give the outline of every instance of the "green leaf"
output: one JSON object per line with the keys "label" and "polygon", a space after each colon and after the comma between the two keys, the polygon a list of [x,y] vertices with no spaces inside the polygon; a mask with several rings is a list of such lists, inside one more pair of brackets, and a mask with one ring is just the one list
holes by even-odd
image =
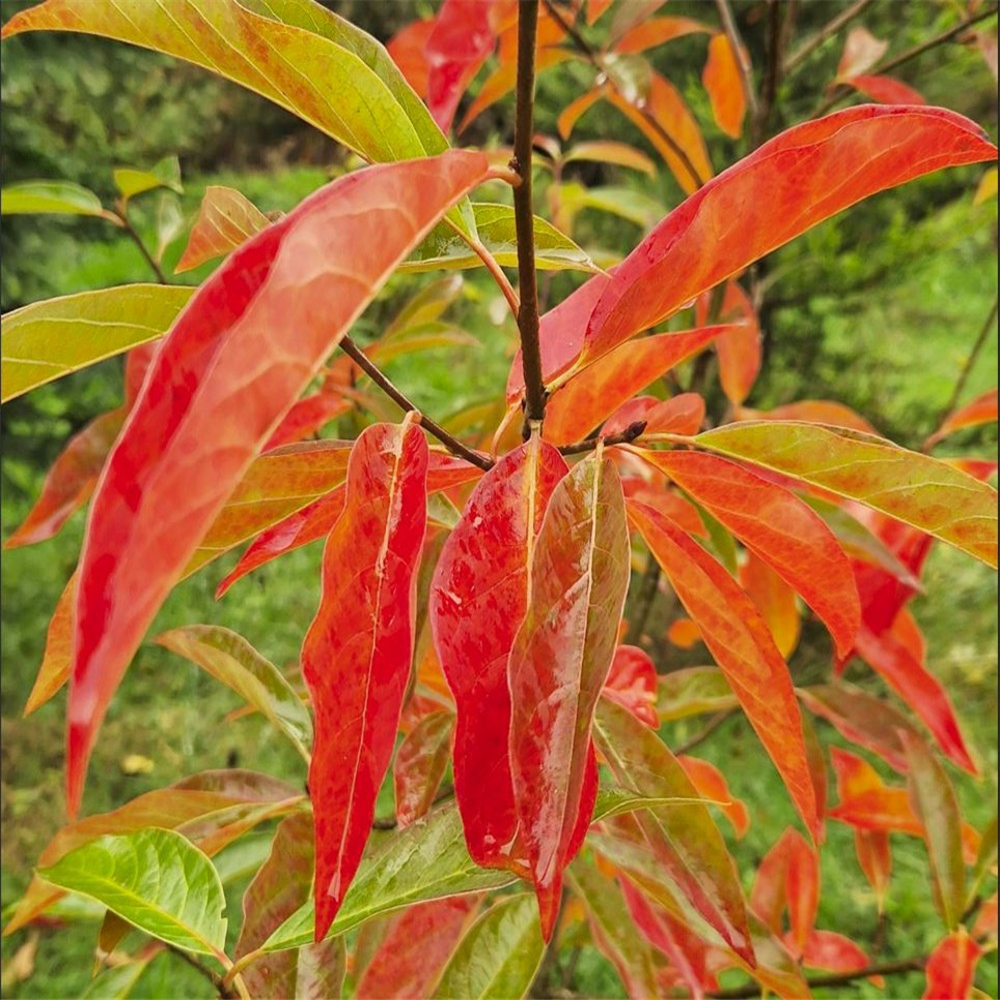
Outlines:
{"label": "green leaf", "polygon": [[76,294],[35,303],[7,313],[0,322],[0,348],[2,352],[2,401],[6,401],[34,388],[163,335],[196,289],[152,284],[135,284]]}
{"label": "green leaf", "polygon": [[53,865],[38,872],[41,877],[59,887],[94,899],[151,936],[188,951],[218,955],[225,946],[226,920],[224,916],[225,902],[221,881],[210,860],[182,836],[172,831],[153,828],[122,835],[98,838],[67,854]]}
{"label": "green leaf", "polygon": [[165,187],[179,194],[183,193],[179,160],[176,156],[168,156],[161,160],[148,171],[139,170],[132,168],[118,168],[113,171],[114,182],[123,197],[127,199],[156,188]]}
{"label": "green leaf", "polygon": [[291,740],[301,755],[308,761],[313,734],[312,722],[308,710],[287,680],[273,664],[258,653],[243,637],[228,629],[219,626],[195,625],[172,630],[158,636],[155,641],[201,667],[217,679],[230,687],[267,718]]}
{"label": "green leaf", "polygon": [[799,422],[763,421],[731,424],[702,433],[694,439],[698,445],[752,463],[855,500],[939,538],[997,568],[997,490],[939,460],[898,447],[886,440],[857,431]]}
{"label": "green leaf", "polygon": [[948,930],[953,932],[960,923],[966,900],[964,863],[962,849],[962,823],[955,791],[943,767],[921,736],[904,730],[899,732],[908,764],[908,786],[913,807],[924,828],[924,836],[930,858],[936,899]]}
{"label": "green leaf", "polygon": [[483,914],[469,930],[450,959],[434,994],[436,1000],[518,1000],[526,995],[536,974],[544,953],[537,906],[532,894],[519,894],[504,898]]}
{"label": "green leaf", "polygon": [[125,964],[105,969],[91,981],[86,990],[80,995],[82,1000],[127,1000],[151,960],[159,952],[137,959]]}
{"label": "green leaf", "polygon": [[[420,902],[500,887],[515,881],[514,876],[504,871],[480,868],[468,856],[458,809],[453,804],[430,813],[425,822],[415,824],[386,838],[381,848],[363,860],[327,937],[344,933],[372,917]],[[313,904],[309,902],[288,919],[262,946],[268,952],[298,947],[313,940]]]}
{"label": "green leaf", "polygon": [[6,186],[0,192],[0,215],[33,214],[52,214],[93,216],[116,220],[115,216],[105,210],[96,194],[88,189],[74,183],[54,181],[32,181]]}
{"label": "green leaf", "polygon": [[978,852],[971,875],[967,903],[971,904],[983,879],[991,868],[996,865],[998,854],[998,814],[995,812],[992,818],[983,831]]}
{"label": "green leaf", "polygon": [[185,221],[179,200],[172,191],[163,191],[158,200],[156,216],[156,227],[157,245],[155,257],[158,263],[162,261],[163,256],[169,246],[180,234],[184,228]]}
{"label": "green leaf", "polygon": [[275,102],[367,159],[386,162],[440,153],[448,147],[447,141],[380,43],[319,4],[291,0],[213,0],[208,4],[185,0],[52,0],[14,14],[3,27],[3,37],[34,30],[73,30],[115,39],[184,59],[233,81]]}
{"label": "green leaf", "polygon": [[[482,262],[461,236],[448,226],[443,224],[436,227],[414,253],[398,270],[405,272],[422,272],[441,269],[463,269],[482,266]],[[513,208],[507,205],[490,203],[473,203],[472,207],[480,240],[502,266],[517,267],[516,233]],[[544,219],[535,216],[533,225],[537,267],[542,270],[573,270],[596,272],[601,271],[579,246]]]}
{"label": "green leaf", "polygon": [[673,671],[659,678],[659,682],[656,708],[661,721],[672,721],[694,715],[737,709],[739,702],[720,668],[714,667],[694,667]]}
{"label": "green leaf", "polygon": [[601,787],[598,791],[595,807],[591,822],[595,823],[607,818],[642,809],[651,809],[664,806],[699,804],[729,805],[729,803],[704,798],[700,796],[647,796],[633,793],[623,788]]}
{"label": "green leaf", "polygon": [[651,228],[665,215],[665,209],[659,201],[640,191],[618,186],[603,186],[588,188],[576,182],[566,182],[560,186],[560,209],[573,215],[583,209],[589,208],[626,219],[644,228]]}

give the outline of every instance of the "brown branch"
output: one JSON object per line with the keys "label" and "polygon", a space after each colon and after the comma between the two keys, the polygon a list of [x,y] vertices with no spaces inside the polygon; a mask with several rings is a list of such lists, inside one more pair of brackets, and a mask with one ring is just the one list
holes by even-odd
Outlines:
{"label": "brown branch", "polygon": [[751,113],[751,118],[756,119],[759,114],[759,105],[753,81],[752,68],[738,28],[735,22],[728,0],[716,0],[716,5],[723,29],[734,51],[737,60],[746,101]]}
{"label": "brown branch", "polygon": [[224,977],[204,964],[195,956],[176,945],[165,942],[168,950],[183,960],[209,981],[216,990],[221,1000],[235,1000],[240,995],[228,987],[224,981]]}
{"label": "brown branch", "polygon": [[349,336],[344,336],[339,345],[349,357],[392,399],[405,411],[419,413],[421,417],[421,425],[455,455],[462,458],[481,469],[488,471],[494,466],[492,460],[469,448],[450,434],[436,422],[425,414],[388,379],[371,361]]}
{"label": "brown branch", "polygon": [[631,424],[622,432],[604,437],[598,437],[588,438],[572,444],[561,446],[558,450],[564,455],[571,455],[584,453],[595,450],[599,445],[608,446],[631,443],[637,439],[643,432],[646,426],[646,421],[636,421]]}
{"label": "brown branch", "polygon": [[695,735],[672,750],[675,755],[681,755],[689,752],[705,741],[719,729],[724,723],[737,714],[735,710],[728,710],[717,713]]}
{"label": "brown branch", "polygon": [[592,65],[599,73],[605,76],[618,95],[640,114],[647,123],[678,159],[697,187],[703,186],[706,182],[683,149],[646,108],[628,100],[618,87],[614,79],[608,74],[599,56],[584,38],[562,15],[551,0],[544,0],[547,11],[562,27],[576,48]]}
{"label": "brown branch", "polygon": [[857,0],[852,5],[832,19],[814,35],[801,44],[797,50],[790,55],[784,64],[784,73],[789,74],[799,65],[817,48],[825,41],[836,33],[871,4],[873,0]]}
{"label": "brown branch", "polygon": [[[809,987],[823,987],[844,985],[859,979],[880,975],[885,976],[923,970],[927,960],[920,956],[896,961],[870,965],[850,972],[807,977],[805,981]],[[762,987],[755,983],[746,986],[717,991],[706,995],[715,1000],[746,1000],[763,995]]]}
{"label": "brown branch", "polygon": [[636,611],[629,623],[630,630],[634,635],[635,641],[639,642],[644,631],[658,590],[661,573],[660,565],[650,553],[647,558],[647,564],[636,595]]}
{"label": "brown branch", "polygon": [[[899,55],[873,68],[870,73],[882,75],[919,56],[939,45],[948,42],[967,29],[980,22],[997,15],[999,9],[995,6],[965,19],[949,29],[905,51]],[[847,96],[854,92],[852,87],[840,84],[818,109],[813,117],[822,117]]]}
{"label": "brown branch", "polygon": [[169,284],[168,280],[159,264],[149,251],[138,232],[128,217],[126,203],[120,202],[117,216],[123,230],[139,249],[144,259],[154,273],[159,284]]}
{"label": "brown branch", "polygon": [[539,335],[538,291],[534,248],[532,186],[532,147],[534,126],[535,54],[539,1],[535,0],[521,0],[518,7],[517,79],[513,168],[521,177],[521,184],[514,189],[514,208],[518,255],[519,309],[517,316],[520,337],[525,388],[525,430],[543,420],[546,398]]}

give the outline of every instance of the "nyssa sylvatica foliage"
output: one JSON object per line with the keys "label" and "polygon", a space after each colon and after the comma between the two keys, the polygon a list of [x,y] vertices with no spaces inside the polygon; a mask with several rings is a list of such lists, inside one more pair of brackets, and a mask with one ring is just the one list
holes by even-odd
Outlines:
{"label": "nyssa sylvatica foliage", "polygon": [[[963,823],[946,766],[977,770],[947,692],[930,667],[908,603],[936,541],[997,567],[996,462],[931,454],[954,431],[997,419],[997,390],[955,405],[919,453],[882,438],[863,417],[834,401],[808,400],[765,412],[744,407],[762,364],[758,260],[866,197],[944,169],[992,162],[998,152],[974,121],[934,105],[888,72],[909,59],[852,21],[867,5],[847,5],[812,36],[795,37],[789,4],[755,4],[768,23],[756,66],[742,36],[750,6],[720,1],[683,18],[659,2],[448,0],[383,44],[314,0],[48,0],[11,16],[2,35],[65,30],[104,36],[187,60],[276,102],[365,160],[275,220],[232,188],[208,187],[176,271],[225,257],[198,289],[172,284],[129,220],[129,200],[173,181],[169,168],[118,171],[114,210],[78,186],[43,180],[4,189],[4,213],[56,212],[102,217],[137,241],[158,280],[34,303],[3,317],[4,400],[112,355],[125,354],[125,402],[76,434],[50,471],[36,505],[7,545],[40,543],[90,501],[82,554],[53,617],[30,711],[67,686],[66,794],[70,822],[48,846],[6,932],[42,919],[70,892],[103,906],[102,955],[135,926],[147,939],[123,959],[136,976],[164,947],[185,952],[225,997],[513,997],[554,988],[560,950],[591,943],[610,960],[630,997],[806,995],[817,973],[836,983],[925,968],[927,997],[970,997],[977,958],[996,943],[996,833]],[[203,772],[99,815],[79,818],[89,759],[116,688],[173,587],[226,551],[250,542],[218,593],[292,549],[323,538],[325,544],[315,617],[303,622],[300,664],[283,673],[229,629],[192,624],[152,638],[237,691],[293,743],[305,761],[301,787],[244,769]],[[420,412],[382,370],[389,357],[470,340],[440,319],[462,286],[453,275],[416,285],[394,320],[361,347],[350,328],[396,272],[483,267],[510,309],[519,349],[494,402],[454,418]],[[890,886],[892,833],[923,838],[943,928],[932,951],[880,966],[854,939],[818,924],[819,857],[827,819],[853,827],[858,860],[880,903]],[[756,807],[732,798],[725,773],[660,736],[660,719],[704,712],[743,713],[799,814],[750,877],[737,869],[717,819],[742,836]],[[574,160],[674,177],[678,199],[624,258],[596,263],[571,237],[583,206],[635,218],[637,205],[618,189],[588,189],[562,172]],[[240,938],[227,953],[224,889],[212,857],[267,821],[277,821],[271,848],[245,891]],[[824,44],[843,48],[839,69],[814,116],[779,129],[778,88]],[[643,647],[645,614],[663,590],[685,611],[669,631],[679,645],[702,641],[713,665],[669,671]],[[703,40],[704,122],[649,57],[681,35]],[[591,85],[557,113],[561,140],[534,132],[535,79],[573,62],[591,72]],[[797,690],[788,669],[803,614],[814,614],[832,640],[830,678]],[[597,106],[637,127],[646,150],[608,140],[567,144],[578,120]],[[995,69],[995,4],[959,3],[946,37],[978,42]],[[484,152],[462,145],[463,128],[500,100],[510,107],[509,148]],[[585,272],[575,292],[541,307],[540,269]],[[858,656],[892,691],[884,700],[839,677]],[[831,724],[859,751],[821,749],[809,718]],[[702,135],[706,125],[745,153],[724,165]],[[355,441],[322,436],[334,419],[351,412]],[[392,783],[395,819],[376,818],[376,799]],[[888,783],[865,755],[881,758],[899,777]],[[387,396],[405,415],[386,420]],[[622,619],[631,586],[637,613]],[[714,372],[722,391],[702,398]],[[532,194],[546,171],[546,199]]]}

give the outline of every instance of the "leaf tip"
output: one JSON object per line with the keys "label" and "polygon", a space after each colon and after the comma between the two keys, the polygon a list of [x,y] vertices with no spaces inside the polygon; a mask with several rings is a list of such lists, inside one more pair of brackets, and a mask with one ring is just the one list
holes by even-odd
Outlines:
{"label": "leaf tip", "polygon": [[551,941],[561,908],[562,882],[561,873],[551,877],[547,883],[536,882],[535,887],[543,940],[547,944]]}

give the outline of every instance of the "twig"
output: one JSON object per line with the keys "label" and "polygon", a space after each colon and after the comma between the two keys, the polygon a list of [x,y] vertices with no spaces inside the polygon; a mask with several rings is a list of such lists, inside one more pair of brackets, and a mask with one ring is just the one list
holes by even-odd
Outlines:
{"label": "twig", "polygon": [[[977,23],[997,15],[999,9],[994,6],[965,19],[949,29],[905,51],[892,59],[873,68],[870,73],[882,75],[939,45],[949,41]],[[854,92],[849,86],[840,85],[817,110],[814,117],[821,117],[829,111],[845,97]]]}
{"label": "twig", "polygon": [[[510,307],[516,320],[519,310],[519,303],[516,291],[512,287],[509,280],[494,256],[481,241],[462,231],[458,225],[446,216],[443,221],[455,232],[480,259],[494,280]],[[520,178],[516,177],[519,185]]]}
{"label": "twig", "polygon": [[[927,960],[919,956],[897,961],[871,965],[850,972],[807,977],[805,981],[809,987],[821,987],[845,985],[858,979],[881,975],[892,975],[923,970]],[[754,984],[710,993],[706,995],[715,1000],[745,1000],[762,995],[764,989],[758,984]]]}
{"label": "twig", "polygon": [[643,432],[646,426],[646,421],[636,421],[631,424],[622,432],[604,437],[593,437],[572,444],[561,446],[558,450],[564,455],[571,455],[583,453],[594,450],[600,445],[609,446],[634,442]]}
{"label": "twig", "polygon": [[637,643],[645,630],[655,597],[658,592],[661,573],[660,565],[650,553],[648,557],[647,565],[636,595],[636,611],[628,623]]}
{"label": "twig", "polygon": [[728,0],[716,0],[716,5],[724,31],[734,51],[739,68],[745,97],[752,119],[756,119],[759,113],[758,99],[754,88],[752,70],[748,56],[739,31],[734,19]]}
{"label": "twig", "polygon": [[598,72],[605,76],[620,98],[637,111],[678,159],[697,187],[703,186],[706,181],[694,165],[684,150],[645,107],[641,107],[628,100],[618,87],[613,77],[608,74],[600,58],[586,40],[562,15],[551,0],[543,0],[549,13],[562,27],[576,48],[594,67]]}
{"label": "twig", "polygon": [[990,333],[995,327],[1000,301],[1000,296],[995,296],[990,310],[963,365],[950,397],[942,412],[936,425],[940,426],[956,407],[964,389],[972,369]]}
{"label": "twig", "polygon": [[814,35],[801,44],[799,48],[788,57],[784,64],[784,73],[789,74],[825,41],[836,33],[871,4],[873,0],[857,0],[852,5],[832,19]]}
{"label": "twig", "polygon": [[554,925],[554,929],[551,938],[547,944],[536,974],[528,991],[527,996],[534,998],[542,998],[548,996],[548,987],[551,976],[552,970],[557,967],[558,953],[558,944],[565,907],[569,894],[568,889],[564,887],[559,902],[559,908]]}
{"label": "twig", "polygon": [[165,285],[169,283],[161,267],[151,254],[129,218],[126,205],[122,201],[119,205],[118,217],[121,223],[121,227],[138,248],[146,262],[154,273],[158,282]]}
{"label": "twig", "polygon": [[520,336],[525,392],[525,429],[543,420],[546,400],[539,335],[538,292],[534,250],[532,184],[532,147],[534,128],[535,50],[539,0],[522,0],[518,5],[518,37],[516,101],[513,168],[521,175],[522,183],[514,189],[514,207],[517,244],[520,304],[517,316]]}
{"label": "twig", "polygon": [[166,943],[168,950],[186,962],[210,982],[223,1000],[236,1000],[238,993],[232,990],[225,984],[223,976],[206,966],[200,959],[174,944]]}
{"label": "twig", "polygon": [[728,720],[736,714],[736,710],[727,710],[718,713],[709,720],[704,727],[688,740],[676,747],[672,748],[674,755],[686,754],[705,741]]}
{"label": "twig", "polygon": [[421,425],[453,453],[485,471],[489,471],[494,464],[490,459],[467,447],[446,431],[437,423],[425,414],[394,385],[370,360],[348,335],[340,341],[340,346],[349,357],[392,399],[407,412],[413,411],[421,415]]}
{"label": "twig", "polygon": [[791,1],[768,0],[768,33],[767,56],[761,95],[756,114],[752,120],[750,133],[751,147],[756,149],[767,136],[770,122],[783,72],[784,51],[790,34],[789,27],[794,11]]}

